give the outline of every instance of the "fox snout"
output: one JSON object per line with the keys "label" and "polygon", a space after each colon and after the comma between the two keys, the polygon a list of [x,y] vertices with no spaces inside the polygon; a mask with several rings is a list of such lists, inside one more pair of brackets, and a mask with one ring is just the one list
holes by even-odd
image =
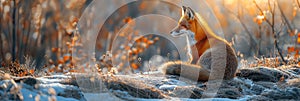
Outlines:
{"label": "fox snout", "polygon": [[173,37],[177,37],[183,34],[183,33],[178,32],[180,31],[171,31],[170,33]]}
{"label": "fox snout", "polygon": [[184,29],[175,28],[175,29],[170,32],[170,33],[173,37],[177,37],[182,35],[183,34],[184,34],[182,30]]}

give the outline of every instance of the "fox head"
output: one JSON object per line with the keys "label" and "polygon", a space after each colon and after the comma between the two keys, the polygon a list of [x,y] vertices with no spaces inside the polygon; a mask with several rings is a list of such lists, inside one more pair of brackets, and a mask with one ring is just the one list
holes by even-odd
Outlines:
{"label": "fox head", "polygon": [[189,7],[182,6],[182,11],[180,20],[178,21],[178,25],[169,33],[174,37],[183,36],[181,35],[190,34],[188,35],[193,37],[191,38],[196,40],[194,41],[199,41],[203,39],[205,36],[204,30],[202,28],[199,22],[196,17],[197,17],[195,12]]}
{"label": "fox head", "polygon": [[170,34],[174,37],[180,36],[184,34],[187,34],[188,29],[189,30],[195,33],[195,29],[193,25],[195,18],[194,19],[195,14],[193,10],[192,9],[188,7],[182,6],[181,17],[179,21],[177,26],[172,30]]}

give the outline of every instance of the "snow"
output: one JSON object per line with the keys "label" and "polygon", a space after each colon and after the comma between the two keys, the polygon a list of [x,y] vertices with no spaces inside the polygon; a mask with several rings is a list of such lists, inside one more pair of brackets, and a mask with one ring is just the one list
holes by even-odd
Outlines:
{"label": "snow", "polygon": [[163,85],[158,88],[161,90],[172,90],[176,87],[178,86],[176,85]]}
{"label": "snow", "polygon": [[42,82],[40,83],[56,83],[62,81],[63,79],[67,79],[72,77],[71,76],[63,75],[55,75],[51,76],[46,76],[38,78],[36,78],[40,81]]}
{"label": "snow", "polygon": [[[184,98],[170,97],[166,99],[150,99],[138,98],[131,96],[127,91],[113,90],[109,89],[108,91],[99,92],[95,93],[89,92],[84,92],[80,90],[80,87],[74,85],[68,84],[64,81],[67,79],[71,79],[73,77],[69,74],[63,74],[59,75],[55,75],[36,78],[40,83],[37,89],[35,87],[25,84],[18,83],[22,88],[20,91],[23,96],[24,101],[34,101],[38,95],[41,101],[47,101],[52,95],[48,93],[49,88],[54,88],[56,95],[54,96],[57,101],[97,101],[101,100],[110,101],[130,100],[139,101],[159,101],[163,100],[186,101],[238,101],[245,101],[257,97],[263,93],[267,94],[272,91],[276,92],[285,91],[291,89],[281,89],[275,82],[273,87],[269,88],[269,83],[272,85],[272,82],[268,82],[264,83],[264,80],[261,84],[250,79],[246,78],[234,78],[234,82],[231,84],[241,84],[240,87],[242,95],[238,99],[220,98],[212,98],[198,99]],[[136,74],[126,75],[114,75],[114,77],[128,78],[133,79],[137,79],[140,83],[145,82],[145,85],[149,85],[151,87],[155,88],[164,92],[172,92],[176,87],[186,89],[183,87],[194,88],[202,88],[201,84],[203,85],[205,83],[194,84],[180,80],[173,76],[161,76],[157,71],[153,71],[141,74],[140,73]],[[71,95],[65,90],[69,90],[77,92],[81,94],[80,98],[72,98],[73,96],[64,96],[60,94]],[[12,87],[8,84],[12,81],[8,80],[2,80],[0,83],[0,87],[7,88]],[[293,79],[287,79],[288,84],[293,83]],[[0,90],[0,94],[4,95],[3,94],[4,92]],[[295,83],[298,79],[295,79]]]}
{"label": "snow", "polygon": [[[130,100],[139,101],[246,101],[247,99],[248,98],[243,98],[238,100],[225,98],[213,98],[199,99],[182,98],[177,98],[163,99],[147,99],[135,98]],[[106,100],[109,101],[116,101],[114,100]]]}
{"label": "snow", "polygon": [[[38,85],[40,90],[34,89],[30,86],[24,84],[22,90],[21,88],[21,93],[24,97],[24,101],[35,101],[35,99],[38,95],[41,101],[46,101],[52,96],[48,94],[48,89],[51,88],[55,89],[57,95],[59,93],[64,93],[65,88],[66,89],[75,89],[79,90],[79,88],[75,86],[71,85],[64,85],[59,83],[57,83],[63,79],[61,78],[65,78],[67,76],[58,76],[54,77],[51,77],[51,79],[47,78],[49,77],[38,78],[38,80],[41,80],[42,84]],[[163,100],[186,101],[200,101],[198,100],[205,101],[243,101],[247,99],[247,97],[236,100],[225,98],[214,98],[200,99],[180,98],[172,97],[174,98],[164,99],[151,99],[135,98],[131,96],[126,92],[117,90],[112,91],[104,93],[83,93],[82,91],[85,100],[90,101],[97,101],[101,100],[110,101],[116,101],[122,100],[118,98],[112,93],[122,93],[122,98],[138,101],[159,101]],[[170,84],[165,84],[160,86],[159,89],[164,90],[172,90],[179,85],[175,85],[175,84],[179,84],[177,83],[181,81],[175,80],[167,80],[163,82],[165,82],[174,83],[174,85]],[[56,100],[59,101],[80,101],[77,99],[71,98],[67,98],[60,96],[55,96]],[[180,84],[183,85],[187,85],[185,84]],[[2,81],[0,82],[4,82],[6,81]]]}
{"label": "snow", "polygon": [[[35,97],[39,95],[38,94],[36,91],[34,91],[24,88],[23,89],[22,87],[21,92],[24,98],[24,101],[35,101]],[[56,100],[59,101],[78,101],[77,99],[71,98],[65,98],[60,96],[56,96]],[[40,96],[40,101],[47,101],[50,96],[51,98],[51,96],[43,94],[38,96]]]}
{"label": "snow", "polygon": [[[75,92],[77,91],[82,94],[82,93],[78,87],[73,85],[63,84],[59,83],[63,80],[67,78],[70,78],[70,76],[62,75],[56,75],[52,76],[36,78],[36,79],[41,83],[36,86],[31,86],[24,83],[17,83],[18,86],[22,88],[19,91],[19,92],[22,96],[20,97],[24,99],[24,101],[34,101],[37,99],[39,99],[41,101],[47,101],[51,98],[57,99],[55,100],[57,101],[82,101],[86,100],[82,97],[81,99],[77,99],[68,97],[64,97],[64,95],[68,96],[68,92],[65,92],[65,90],[69,90]],[[9,94],[7,95],[5,96],[11,96],[10,93],[9,93],[11,88],[13,84],[13,80],[4,80],[0,81],[0,86],[3,90],[7,90],[8,92],[3,92],[0,88],[0,94],[2,95]],[[53,88],[55,90],[54,93],[56,95],[53,95],[49,94],[49,88]],[[76,93],[77,95],[78,98],[78,93]],[[1,99],[1,95],[0,97]]]}
{"label": "snow", "polygon": [[88,101],[100,101],[102,100],[105,101],[103,100],[108,101],[117,101],[121,100],[110,93],[84,93],[85,99]]}

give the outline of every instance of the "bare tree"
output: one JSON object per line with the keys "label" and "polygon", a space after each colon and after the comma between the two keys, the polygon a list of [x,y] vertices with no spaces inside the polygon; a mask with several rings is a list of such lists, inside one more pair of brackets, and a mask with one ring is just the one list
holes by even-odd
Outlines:
{"label": "bare tree", "polygon": [[[278,32],[275,31],[275,12],[276,8],[274,7],[276,7],[276,3],[274,1],[273,3],[273,7],[270,6],[272,6],[270,2],[270,0],[268,0],[268,6],[270,10],[272,18],[270,19],[265,18],[264,20],[265,20],[270,27],[271,27],[274,40],[274,44],[276,49],[277,49],[277,51],[280,56],[280,57],[285,64],[288,62],[284,59],[284,58],[282,54],[282,50],[279,48],[278,43],[278,38],[277,33],[280,33],[280,31]],[[261,8],[257,3],[256,0],[253,0],[253,2],[260,12],[262,14],[263,14],[263,10]]]}

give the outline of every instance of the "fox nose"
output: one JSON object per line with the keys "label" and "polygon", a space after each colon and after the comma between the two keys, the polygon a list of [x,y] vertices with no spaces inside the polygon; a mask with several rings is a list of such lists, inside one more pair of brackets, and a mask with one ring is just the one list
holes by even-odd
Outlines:
{"label": "fox nose", "polygon": [[174,33],[172,34],[176,33],[179,33],[179,31],[171,31],[170,34]]}

